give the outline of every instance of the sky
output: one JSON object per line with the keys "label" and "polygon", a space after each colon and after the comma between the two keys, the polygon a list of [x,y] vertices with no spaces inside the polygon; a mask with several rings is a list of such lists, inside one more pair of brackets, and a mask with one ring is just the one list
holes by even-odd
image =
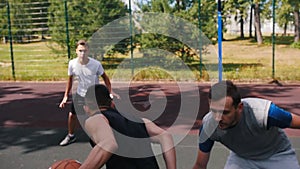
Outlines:
{"label": "sky", "polygon": [[[138,0],[131,0],[131,2],[131,7],[133,11],[137,11],[141,9],[136,5],[137,1]],[[130,0],[121,0],[126,4],[128,5],[126,6],[129,6],[129,2]]]}

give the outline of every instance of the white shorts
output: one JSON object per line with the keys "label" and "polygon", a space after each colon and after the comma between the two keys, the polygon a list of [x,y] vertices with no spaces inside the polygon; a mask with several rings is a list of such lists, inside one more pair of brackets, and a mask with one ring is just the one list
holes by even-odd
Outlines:
{"label": "white shorts", "polygon": [[284,152],[278,153],[267,159],[263,160],[252,160],[243,158],[239,156],[232,152],[231,151],[226,163],[224,169],[300,169],[300,167],[296,155],[295,150],[291,149],[289,150]]}

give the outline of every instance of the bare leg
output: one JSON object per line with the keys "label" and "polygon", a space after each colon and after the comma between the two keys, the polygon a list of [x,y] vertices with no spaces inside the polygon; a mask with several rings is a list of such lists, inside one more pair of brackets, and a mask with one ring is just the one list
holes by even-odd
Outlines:
{"label": "bare leg", "polygon": [[70,112],[69,111],[68,124],[68,134],[74,134],[75,129],[77,122],[77,115]]}
{"label": "bare leg", "polygon": [[64,146],[72,143],[76,141],[76,137],[72,134],[74,134],[74,132],[77,122],[77,118],[76,114],[71,114],[73,113],[69,112],[68,121],[68,134],[60,143],[61,146]]}

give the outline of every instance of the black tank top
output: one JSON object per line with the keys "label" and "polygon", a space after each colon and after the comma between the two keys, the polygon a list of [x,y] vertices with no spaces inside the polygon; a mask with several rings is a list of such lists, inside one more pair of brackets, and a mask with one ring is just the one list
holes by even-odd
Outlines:
{"label": "black tank top", "polygon": [[[145,125],[142,120],[131,115],[130,114],[122,115],[115,109],[109,109],[101,113],[108,119],[109,123],[113,130],[116,141],[118,145],[118,150],[111,157],[106,164],[106,169],[159,169],[159,167],[155,157],[152,151],[151,144],[148,133],[146,129]],[[116,133],[120,133],[129,137],[138,138],[144,138],[142,144],[134,142],[131,138],[129,141],[124,141],[124,139],[120,139],[120,134]],[[125,157],[121,156],[119,152],[130,152],[130,156],[134,154],[135,157]],[[139,153],[143,152],[147,152],[147,155],[151,154],[152,155],[142,158],[134,158],[139,157]],[[95,146],[95,144],[92,140],[90,145]],[[129,116],[131,118],[125,118]],[[128,120],[133,119],[135,120]]]}

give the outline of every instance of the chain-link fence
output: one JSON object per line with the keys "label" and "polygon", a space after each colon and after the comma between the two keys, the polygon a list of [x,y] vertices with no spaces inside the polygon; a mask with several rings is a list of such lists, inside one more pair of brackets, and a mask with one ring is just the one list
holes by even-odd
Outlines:
{"label": "chain-link fence", "polygon": [[[194,23],[195,29],[191,31],[185,28],[181,21],[170,16],[165,15],[162,17],[172,19],[172,23],[169,23],[159,16],[151,16],[151,19],[145,15],[131,9],[130,5],[118,0],[108,1],[91,1],[90,3],[82,1],[76,1],[44,0],[42,1],[26,0],[20,1],[11,1],[4,3],[0,3],[0,17],[3,24],[0,30],[0,34],[2,41],[1,50],[3,54],[0,58],[1,68],[1,80],[9,80],[13,79],[22,80],[60,80],[66,78],[67,62],[71,59],[75,57],[75,44],[78,39],[86,39],[91,41],[91,56],[101,60],[108,73],[120,65],[129,69],[129,74],[133,74],[134,69],[139,65],[156,67],[155,62],[159,58],[153,58],[151,53],[136,54],[142,48],[154,48],[158,46],[162,49],[181,57],[184,61],[189,61],[199,57],[199,44],[203,46],[210,43],[208,39],[204,39],[199,40],[200,33],[198,27],[198,22]],[[131,60],[134,58],[139,58],[141,56],[149,56],[150,60]],[[129,60],[124,61],[124,56],[130,57]],[[155,51],[156,56],[163,53]],[[164,62],[171,63],[170,59]],[[187,32],[189,37],[185,37]],[[157,27],[165,27],[160,29]]]}
{"label": "chain-link fence", "polygon": [[[134,75],[133,71],[138,68],[155,67],[166,69],[177,74],[181,77],[185,77],[185,73],[178,69],[177,58],[181,59],[193,72],[197,80],[205,80],[217,76],[218,70],[218,57],[215,49],[212,49],[210,40],[218,39],[217,28],[217,6],[215,1],[209,1],[199,0],[191,6],[180,12],[176,11],[159,11],[160,15],[146,14],[132,8],[133,0],[125,1],[118,0],[104,1],[92,0],[88,1],[52,0],[9,0],[0,2],[0,69],[0,80],[65,80],[67,72],[68,61],[75,57],[75,43],[80,39],[88,39],[91,43],[91,56],[101,61],[108,75],[113,75],[117,68],[122,68],[123,73]],[[235,78],[239,69],[239,77],[246,68],[252,67],[245,64],[239,63],[233,66],[224,64],[224,73]],[[260,72],[264,71],[264,78],[268,78],[272,68],[261,66],[255,66]],[[164,78],[168,77],[168,71],[161,76],[161,69],[153,73]],[[168,56],[175,55],[176,61],[168,58],[161,59],[162,55]],[[147,70],[141,73],[142,79],[154,78],[144,74]],[[223,19],[224,33],[227,20],[226,15]],[[146,51],[154,48],[158,50]]]}
{"label": "chain-link fence", "polygon": [[[0,36],[2,42],[1,47],[1,55],[0,59],[1,67],[1,80],[8,80],[12,79],[23,80],[58,80],[66,77],[66,71],[68,60],[75,56],[75,44],[77,40],[90,38],[95,31],[107,23],[122,16],[128,15],[128,10],[127,6],[119,1],[109,2],[94,2],[90,4],[83,1],[79,2],[54,0],[30,1],[23,0],[19,1],[12,1],[0,3],[0,14],[2,26],[0,28]],[[114,7],[116,10],[111,11]]]}

